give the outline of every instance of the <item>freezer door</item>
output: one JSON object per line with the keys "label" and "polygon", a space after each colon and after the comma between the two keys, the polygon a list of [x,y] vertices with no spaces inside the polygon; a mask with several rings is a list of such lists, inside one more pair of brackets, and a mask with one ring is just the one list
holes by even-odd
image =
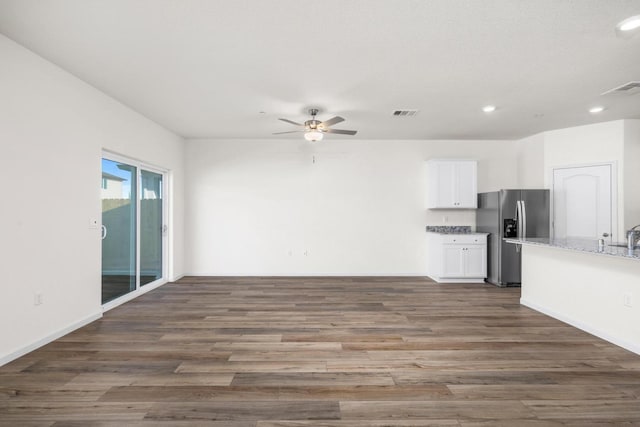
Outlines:
{"label": "freezer door", "polygon": [[[496,285],[503,286],[512,285],[521,283],[521,255],[517,245],[503,241],[503,233],[501,233],[500,244],[499,275]],[[521,198],[521,190],[500,190],[500,223],[503,224],[505,219],[515,219],[518,215],[518,202]],[[522,217],[517,219],[521,221]],[[520,228],[520,222],[517,227]]]}
{"label": "freezer door", "polygon": [[521,283],[521,253],[517,245],[515,244],[502,241],[501,258],[501,273],[498,285],[502,286],[517,285]]}
{"label": "freezer door", "polygon": [[525,227],[524,231],[526,237],[549,237],[550,233],[550,194],[549,190],[521,190],[521,197],[525,222]]}

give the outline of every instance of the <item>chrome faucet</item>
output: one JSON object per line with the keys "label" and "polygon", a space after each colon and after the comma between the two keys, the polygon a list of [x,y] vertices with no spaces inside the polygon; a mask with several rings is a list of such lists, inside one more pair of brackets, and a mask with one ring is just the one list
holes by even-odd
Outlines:
{"label": "chrome faucet", "polygon": [[640,225],[640,224],[638,224],[627,231],[627,246],[630,251],[634,250],[636,244],[640,238],[636,238],[636,230]]}

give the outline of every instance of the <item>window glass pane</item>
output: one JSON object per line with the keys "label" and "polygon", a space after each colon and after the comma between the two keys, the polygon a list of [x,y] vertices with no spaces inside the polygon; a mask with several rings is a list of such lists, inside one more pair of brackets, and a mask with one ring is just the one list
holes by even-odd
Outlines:
{"label": "window glass pane", "polygon": [[136,173],[136,167],[102,158],[102,184],[101,188],[102,210],[102,304],[126,294],[136,289]]}
{"label": "window glass pane", "polygon": [[162,252],[163,218],[162,201],[163,197],[162,190],[162,175],[141,169],[141,194],[140,217],[140,284],[144,285],[162,278]]}

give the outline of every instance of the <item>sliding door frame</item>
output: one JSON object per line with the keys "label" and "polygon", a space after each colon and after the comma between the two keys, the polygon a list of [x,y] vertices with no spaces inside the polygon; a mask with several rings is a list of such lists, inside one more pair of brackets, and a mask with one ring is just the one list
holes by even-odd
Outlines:
{"label": "sliding door frame", "polygon": [[[135,221],[136,233],[136,253],[135,290],[102,304],[103,313],[158,287],[168,282],[169,270],[169,251],[168,247],[169,237],[169,196],[168,191],[169,187],[168,183],[169,171],[163,168],[138,160],[102,149],[101,158],[130,165],[136,167],[136,217]],[[140,262],[141,260],[140,252],[141,242],[141,215],[142,181],[141,176],[142,170],[144,170],[162,175],[162,185],[161,189],[162,197],[162,217],[161,238],[162,248],[161,252],[162,260],[162,276],[154,281],[141,286],[140,282],[141,268]]]}

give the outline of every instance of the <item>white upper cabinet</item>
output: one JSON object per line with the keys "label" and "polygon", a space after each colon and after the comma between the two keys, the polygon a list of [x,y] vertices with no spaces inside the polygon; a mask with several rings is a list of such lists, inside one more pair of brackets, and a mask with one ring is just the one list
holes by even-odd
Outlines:
{"label": "white upper cabinet", "polygon": [[473,160],[427,160],[428,178],[428,187],[429,191],[428,195],[427,206],[430,209],[473,209],[477,208],[477,161]]}

